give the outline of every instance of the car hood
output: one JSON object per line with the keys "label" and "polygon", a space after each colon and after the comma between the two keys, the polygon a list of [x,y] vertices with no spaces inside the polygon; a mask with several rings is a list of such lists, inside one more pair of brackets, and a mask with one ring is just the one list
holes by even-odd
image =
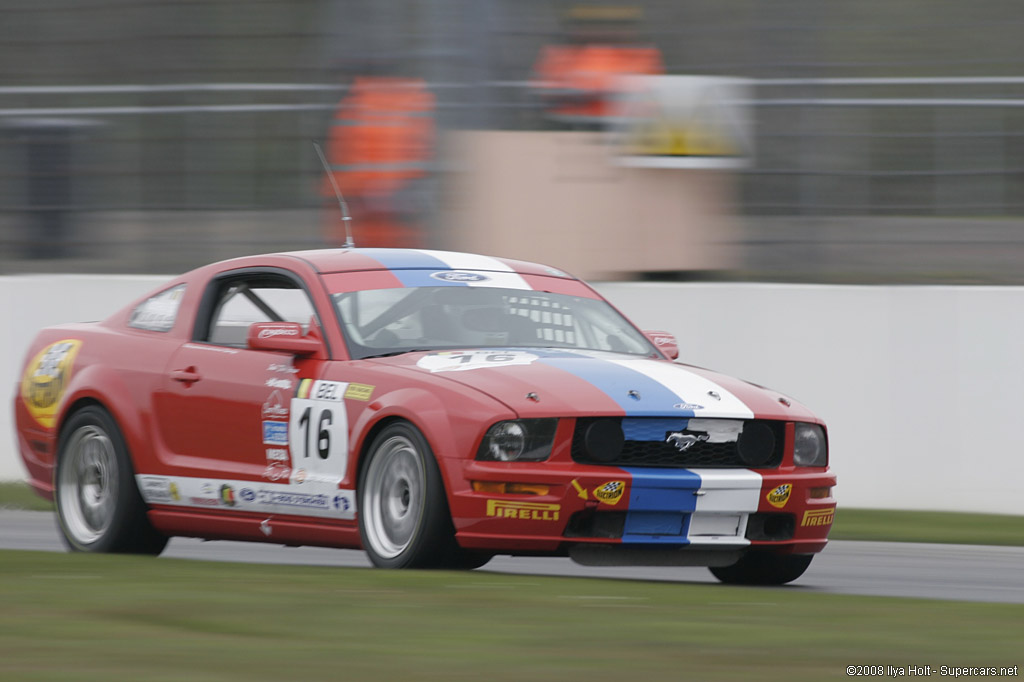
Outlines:
{"label": "car hood", "polygon": [[807,408],[779,393],[712,371],[659,359],[605,352],[520,348],[406,353],[396,356],[368,360],[427,375],[480,391],[507,405],[521,417],[590,415],[597,416],[648,416],[747,419],[753,418],[818,421]]}

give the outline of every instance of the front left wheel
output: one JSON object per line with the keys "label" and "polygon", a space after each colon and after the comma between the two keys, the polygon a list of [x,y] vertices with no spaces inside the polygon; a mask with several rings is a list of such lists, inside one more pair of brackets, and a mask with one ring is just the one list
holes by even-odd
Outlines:
{"label": "front left wheel", "polygon": [[457,546],[441,474],[430,447],[420,431],[407,422],[396,422],[387,426],[378,434],[366,455],[368,459],[361,472],[359,486],[359,528],[363,546],[375,566],[387,568],[469,568],[479,564],[466,563],[466,554]]}
{"label": "front left wheel", "polygon": [[95,404],[76,411],[67,421],[61,430],[55,476],[55,501],[59,526],[66,544],[74,551],[110,553],[114,552],[159,555],[168,540],[151,526],[146,515],[146,508],[134,480],[134,471],[125,441],[115,421],[107,411]]}

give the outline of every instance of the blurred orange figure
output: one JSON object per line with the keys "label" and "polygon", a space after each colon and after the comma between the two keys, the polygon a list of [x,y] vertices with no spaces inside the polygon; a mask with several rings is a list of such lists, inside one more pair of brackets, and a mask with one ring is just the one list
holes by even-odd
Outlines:
{"label": "blurred orange figure", "polygon": [[[416,247],[422,245],[421,222],[429,202],[423,180],[427,178],[435,140],[434,99],[423,80],[391,77],[358,77],[338,106],[327,138],[327,157],[336,181],[351,209],[353,237],[357,245],[363,247]],[[326,236],[329,242],[340,244],[345,242],[344,227],[336,210]],[[322,187],[324,195],[333,199],[335,193],[326,177]]]}
{"label": "blurred orange figure", "polygon": [[660,51],[656,47],[637,44],[634,25],[641,15],[637,8],[579,7],[572,9],[567,18],[570,44],[545,46],[534,69],[540,93],[549,103],[548,113],[551,119],[571,127],[595,129],[603,126],[613,107],[611,97],[616,93],[616,78],[627,75],[659,75],[665,73]]}

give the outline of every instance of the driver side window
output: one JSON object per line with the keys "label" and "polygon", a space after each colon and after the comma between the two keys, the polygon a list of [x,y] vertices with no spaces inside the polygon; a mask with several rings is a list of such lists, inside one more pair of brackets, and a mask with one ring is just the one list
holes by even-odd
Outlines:
{"label": "driver side window", "polygon": [[249,325],[259,322],[297,322],[303,326],[303,333],[307,332],[310,320],[315,316],[315,311],[305,291],[288,278],[258,274],[247,277],[230,278],[219,284],[209,321],[206,341],[213,344],[242,348],[246,347]]}

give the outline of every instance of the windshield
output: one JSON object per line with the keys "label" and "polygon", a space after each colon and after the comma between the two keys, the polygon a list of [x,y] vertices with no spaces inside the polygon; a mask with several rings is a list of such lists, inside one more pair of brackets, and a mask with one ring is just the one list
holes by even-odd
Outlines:
{"label": "windshield", "polygon": [[393,288],[342,293],[334,295],[351,355],[354,359],[413,351],[506,347],[533,347],[596,350],[647,356],[657,354],[649,341],[607,303],[602,300],[536,291],[486,287],[441,286],[437,287]]}

